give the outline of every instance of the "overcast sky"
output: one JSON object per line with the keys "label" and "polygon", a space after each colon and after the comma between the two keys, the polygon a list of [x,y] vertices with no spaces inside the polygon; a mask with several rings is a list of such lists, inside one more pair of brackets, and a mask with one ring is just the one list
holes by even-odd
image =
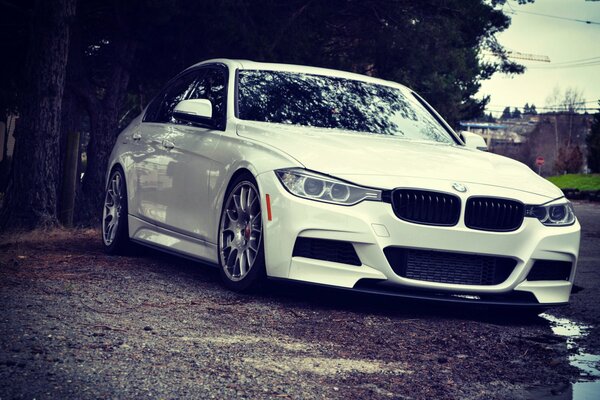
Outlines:
{"label": "overcast sky", "polygon": [[[479,95],[492,95],[487,109],[497,115],[506,106],[522,108],[525,103],[533,103],[539,108],[546,106],[546,99],[557,84],[563,92],[567,87],[576,87],[582,91],[588,107],[592,108],[597,106],[596,102],[600,97],[600,1],[572,0],[536,0],[533,4],[519,5],[513,0],[509,0],[503,8],[507,13],[514,9],[515,14],[508,14],[513,19],[510,28],[498,35],[499,42],[509,50],[538,55],[546,55],[551,59],[551,63],[517,60],[528,67],[524,74],[512,76],[497,74],[482,84]],[[596,22],[591,24],[569,20],[563,18]],[[595,65],[580,66],[584,63],[595,63]],[[530,13],[547,15],[535,15]]]}

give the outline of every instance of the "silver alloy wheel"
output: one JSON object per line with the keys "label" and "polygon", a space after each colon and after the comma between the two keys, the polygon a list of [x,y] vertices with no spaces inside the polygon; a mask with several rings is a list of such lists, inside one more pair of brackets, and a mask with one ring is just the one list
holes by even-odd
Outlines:
{"label": "silver alloy wheel", "polygon": [[107,187],[103,211],[103,218],[102,222],[103,238],[105,245],[110,246],[113,242],[115,238],[119,224],[120,217],[122,209],[123,191],[122,175],[119,171],[115,171]]}
{"label": "silver alloy wheel", "polygon": [[220,224],[219,240],[221,265],[227,277],[233,281],[239,281],[246,277],[254,265],[257,259],[262,237],[262,226],[260,202],[258,191],[253,183],[246,181],[242,181],[234,187],[226,200]]}

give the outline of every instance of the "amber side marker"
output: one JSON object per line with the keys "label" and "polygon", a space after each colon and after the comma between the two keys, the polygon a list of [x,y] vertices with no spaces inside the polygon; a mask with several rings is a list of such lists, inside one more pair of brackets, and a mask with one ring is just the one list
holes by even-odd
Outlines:
{"label": "amber side marker", "polygon": [[271,203],[270,196],[269,194],[266,194],[266,199],[267,213],[268,221],[272,221]]}

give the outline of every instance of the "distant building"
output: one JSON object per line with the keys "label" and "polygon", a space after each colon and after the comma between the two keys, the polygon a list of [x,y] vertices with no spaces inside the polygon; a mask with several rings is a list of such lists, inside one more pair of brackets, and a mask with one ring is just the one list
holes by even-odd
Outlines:
{"label": "distant building", "polygon": [[504,120],[500,123],[468,121],[464,122],[460,122],[460,125],[467,130],[481,135],[486,141],[490,150],[495,146],[509,144],[514,144],[518,145],[526,142],[528,133],[533,130],[537,122],[537,118],[512,119]]}
{"label": "distant building", "polygon": [[564,112],[530,115],[526,115],[521,118],[504,119],[499,122],[464,121],[460,123],[461,128],[480,135],[485,139],[490,152],[506,156],[522,162],[528,165],[537,172],[534,160],[538,157],[544,157],[545,163],[541,171],[545,176],[565,172],[560,168],[565,163],[558,160],[561,148],[564,154],[572,154],[564,148],[571,149],[577,147],[579,152],[583,155],[580,171],[587,171],[585,156],[586,152],[586,144],[585,139],[590,131],[591,119],[588,114],[572,114]]}

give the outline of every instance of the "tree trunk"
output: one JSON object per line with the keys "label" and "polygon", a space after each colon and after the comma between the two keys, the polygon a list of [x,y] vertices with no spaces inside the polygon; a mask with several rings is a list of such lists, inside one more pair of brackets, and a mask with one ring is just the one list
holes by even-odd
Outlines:
{"label": "tree trunk", "polygon": [[117,110],[107,110],[101,109],[96,112],[92,112],[90,116],[90,141],[87,148],[87,164],[84,175],[81,189],[77,199],[77,219],[80,224],[95,224],[100,220],[104,195],[104,176],[106,172],[106,165],[114,144],[116,135],[118,116]]}
{"label": "tree trunk", "polygon": [[569,135],[568,140],[567,147],[570,147],[572,142],[572,133],[573,119],[574,111],[569,111]]}
{"label": "tree trunk", "polygon": [[14,118],[10,113],[7,113],[6,115],[5,132],[3,138],[3,145],[2,162],[5,162],[8,156],[8,150],[9,138],[11,131]]}
{"label": "tree trunk", "polygon": [[558,123],[558,117],[555,113],[554,119],[555,139],[555,162],[558,160],[559,144]]}
{"label": "tree trunk", "polygon": [[[77,224],[93,225],[99,223],[104,199],[105,174],[109,157],[117,137],[119,117],[121,108],[126,98],[130,75],[130,66],[134,58],[137,42],[131,38],[125,37],[115,44],[116,61],[111,67],[111,84],[107,89],[104,98],[100,101],[89,99],[88,104],[88,112],[90,116],[90,141],[87,148],[87,164],[81,188],[76,201]],[[88,98],[95,95],[95,93],[89,93]]]}
{"label": "tree trunk", "polygon": [[7,192],[7,198],[1,216],[0,224],[4,228],[22,228],[29,229],[41,226],[53,225],[57,223],[57,188],[59,184],[59,168],[61,108],[69,44],[69,26],[75,13],[76,0],[59,0],[51,1],[37,0],[34,5],[31,23],[31,33],[26,66],[26,80],[21,99],[20,120],[15,133],[16,139],[12,175]]}

